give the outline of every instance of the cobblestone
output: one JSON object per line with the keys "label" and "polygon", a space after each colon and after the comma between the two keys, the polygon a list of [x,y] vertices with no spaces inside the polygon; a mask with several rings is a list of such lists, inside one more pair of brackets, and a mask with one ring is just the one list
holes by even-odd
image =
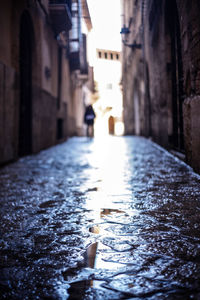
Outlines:
{"label": "cobblestone", "polygon": [[0,281],[1,299],[200,299],[200,178],[192,169],[160,147],[148,140],[138,137],[111,137],[103,139],[71,138],[66,142],[34,155],[23,158],[17,162],[0,169]]}

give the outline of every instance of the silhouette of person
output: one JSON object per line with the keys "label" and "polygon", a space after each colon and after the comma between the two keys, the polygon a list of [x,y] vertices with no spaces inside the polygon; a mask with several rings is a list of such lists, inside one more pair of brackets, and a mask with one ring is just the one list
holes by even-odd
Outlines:
{"label": "silhouette of person", "polygon": [[94,120],[96,116],[96,115],[93,109],[92,105],[88,105],[86,108],[84,116],[84,122],[87,126],[87,133],[86,131],[87,137],[93,137],[94,135]]}

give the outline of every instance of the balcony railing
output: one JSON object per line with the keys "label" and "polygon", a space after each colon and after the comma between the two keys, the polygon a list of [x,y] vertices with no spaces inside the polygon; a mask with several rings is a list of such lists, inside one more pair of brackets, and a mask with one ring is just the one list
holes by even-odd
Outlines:
{"label": "balcony railing", "polygon": [[63,31],[68,31],[70,30],[72,26],[71,7],[71,0],[50,0],[49,3],[49,10],[52,26],[56,36]]}
{"label": "balcony railing", "polygon": [[72,0],[50,0],[49,3],[50,4],[58,4],[56,5],[61,4],[66,4],[67,5],[69,10],[70,10],[70,14],[71,12],[71,6]]}
{"label": "balcony railing", "polygon": [[71,71],[78,70],[80,70],[80,73],[83,75],[88,75],[88,71],[87,54],[86,39],[86,35],[84,34],[83,33],[80,40],[78,40],[78,46],[76,51],[73,51],[69,53],[69,57],[70,67]]}

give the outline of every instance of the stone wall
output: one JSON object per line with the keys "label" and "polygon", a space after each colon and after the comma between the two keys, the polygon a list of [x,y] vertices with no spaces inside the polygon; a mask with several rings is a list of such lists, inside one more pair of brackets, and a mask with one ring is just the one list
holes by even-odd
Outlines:
{"label": "stone wall", "polygon": [[56,144],[56,123],[57,117],[56,113],[57,107],[57,99],[47,92],[36,87],[33,90],[33,117],[32,128],[33,134],[32,138],[33,142],[33,148],[32,150],[34,153],[40,151],[40,150],[51,146]]}
{"label": "stone wall", "polygon": [[188,1],[179,0],[175,1],[171,0],[146,0],[142,1],[124,1],[124,9],[126,26],[128,24],[131,32],[128,37],[128,42],[131,43],[135,40],[142,43],[142,49],[128,49],[125,45],[123,48],[123,87],[124,107],[125,133],[149,136],[158,143],[167,148],[182,152],[186,155],[186,161],[198,172],[200,172],[200,126],[199,122],[200,108],[200,22],[199,14],[200,8],[200,2],[196,0]]}
{"label": "stone wall", "polygon": [[[68,125],[67,108],[72,98],[71,81],[71,75],[65,49],[63,49],[61,60],[62,68],[61,72],[60,99],[60,104],[58,108],[58,77],[58,44],[51,26],[49,20],[40,6],[38,1],[25,1],[21,0],[17,1],[7,0],[0,3],[0,20],[1,24],[0,29],[1,34],[0,49],[0,164],[6,163],[19,157],[19,132],[21,88],[20,82],[20,61],[23,57],[20,58],[20,27],[21,17],[24,11],[30,17],[30,21],[33,31],[31,56],[32,54],[31,78],[32,76],[31,99],[31,150],[28,154],[34,153],[53,145],[67,138],[69,134]],[[48,15],[48,0],[42,1]]]}
{"label": "stone wall", "polygon": [[183,58],[184,84],[185,98],[183,107],[184,119],[184,126],[185,148],[187,155],[187,161],[196,171],[200,172],[200,103],[200,20],[199,16],[200,8],[200,2],[195,0],[191,1],[181,1],[177,1],[179,10],[181,31],[182,45]]}
{"label": "stone wall", "polygon": [[[122,64],[123,68],[122,73],[123,95],[124,108],[123,115],[124,122],[125,128],[125,134],[129,135],[134,134],[141,135],[141,124],[140,119],[143,112],[141,109],[141,105],[142,99],[141,100],[140,81],[141,79],[140,74],[143,68],[142,63],[141,65],[142,56],[141,50],[133,49],[128,46],[123,46]],[[130,34],[123,37],[125,43],[129,45],[134,43],[135,40],[138,44],[141,43],[141,37],[138,33],[141,25],[141,7],[140,3],[132,1],[124,1],[123,11],[124,17],[123,24],[127,27],[129,24]]]}
{"label": "stone wall", "polygon": [[16,88],[17,82],[15,70],[7,66],[0,62],[0,135],[1,139],[0,146],[0,163],[4,163],[6,161],[12,160],[17,154],[17,135],[18,137],[16,125],[18,121],[18,109],[17,111],[18,103],[18,92]]}

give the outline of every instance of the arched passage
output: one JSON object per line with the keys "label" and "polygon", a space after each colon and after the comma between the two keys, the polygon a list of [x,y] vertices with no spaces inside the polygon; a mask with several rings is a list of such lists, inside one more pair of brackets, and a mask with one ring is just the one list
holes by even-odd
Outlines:
{"label": "arched passage", "polygon": [[170,77],[171,85],[170,83],[171,89],[171,98],[172,102],[171,106],[172,110],[172,130],[171,143],[174,148],[180,151],[184,151],[184,145],[183,122],[183,109],[182,107],[184,98],[183,97],[183,68],[181,47],[181,43],[180,28],[178,11],[176,1],[172,0],[167,0],[166,3],[165,12],[167,28],[167,34],[169,34],[170,42],[170,62],[171,68]]}
{"label": "arched passage", "polygon": [[18,152],[19,156],[30,154],[32,151],[32,63],[33,41],[34,36],[33,31],[33,27],[31,18],[28,12],[24,11],[21,17],[20,24],[19,62],[20,72],[20,98],[19,121],[19,143]]}

